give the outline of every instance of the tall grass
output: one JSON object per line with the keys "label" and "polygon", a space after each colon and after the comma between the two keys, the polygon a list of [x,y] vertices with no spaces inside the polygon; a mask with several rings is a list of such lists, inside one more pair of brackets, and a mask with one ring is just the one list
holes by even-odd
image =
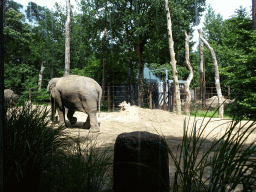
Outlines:
{"label": "tall grass", "polygon": [[[49,120],[49,113],[46,107],[39,106],[35,107],[22,107],[8,108],[7,113],[6,126],[4,130],[4,189],[10,191],[16,189],[30,191],[98,191],[106,186],[109,171],[111,154],[108,149],[104,149],[100,150],[97,145],[97,139],[90,140],[87,137],[83,143],[79,139],[69,137],[65,134],[64,127],[52,127]],[[84,146],[82,145],[88,143]]]}
{"label": "tall grass", "polygon": [[226,129],[225,133],[219,137],[210,137],[210,133],[205,136],[205,130],[211,119],[209,119],[204,125],[203,122],[199,125],[195,118],[191,126],[187,120],[184,121],[184,126],[182,142],[178,147],[177,154],[174,154],[169,148],[169,153],[171,158],[174,163],[176,170],[174,179],[171,185],[171,190],[176,192],[177,191],[191,192],[198,191],[207,191],[211,192],[216,191],[234,191],[239,185],[243,187],[243,191],[252,191],[256,190],[256,149],[255,140],[247,144],[248,137],[256,130],[256,123],[248,120],[245,125],[241,125],[239,120],[233,119]]}

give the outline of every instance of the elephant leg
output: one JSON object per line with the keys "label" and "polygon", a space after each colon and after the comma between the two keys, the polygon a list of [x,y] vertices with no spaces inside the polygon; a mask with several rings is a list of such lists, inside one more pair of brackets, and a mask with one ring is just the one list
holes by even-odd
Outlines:
{"label": "elephant leg", "polygon": [[51,114],[50,118],[53,124],[57,122],[55,121],[57,121],[55,117],[56,115],[56,104],[53,98],[51,98]]}
{"label": "elephant leg", "polygon": [[96,115],[96,113],[91,113],[87,115],[89,116],[88,117],[90,125],[90,132],[100,132],[100,130]]}
{"label": "elephant leg", "polygon": [[90,122],[90,116],[88,114],[88,116],[85,123],[84,122],[83,128],[88,129],[91,127]]}
{"label": "elephant leg", "polygon": [[71,124],[72,125],[73,125],[77,122],[77,118],[75,117],[73,117],[75,111],[71,110],[68,110],[67,116]]}
{"label": "elephant leg", "polygon": [[57,108],[59,117],[59,125],[65,125],[65,108],[64,107],[62,108]]}

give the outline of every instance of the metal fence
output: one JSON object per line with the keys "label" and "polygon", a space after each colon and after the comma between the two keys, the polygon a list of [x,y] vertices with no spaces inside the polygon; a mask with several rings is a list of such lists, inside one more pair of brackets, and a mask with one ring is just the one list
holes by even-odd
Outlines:
{"label": "metal fence", "polygon": [[[143,85],[142,96],[143,100],[142,101],[141,107],[144,107],[154,109],[162,109],[172,111],[176,108],[175,97],[175,92],[174,87],[172,83],[161,82],[159,83],[148,83]],[[103,106],[109,110],[107,111],[113,111],[120,107],[118,105],[124,101],[133,105],[139,105],[139,97],[140,85],[107,85],[103,91],[102,102],[103,100]],[[40,92],[39,90],[31,88],[27,89],[10,88],[20,97],[20,102],[24,102],[29,100],[35,103],[44,103],[46,104],[50,102],[49,97],[45,90],[45,89]],[[217,95],[215,87],[205,87],[205,91],[203,96],[198,86],[190,90],[192,102],[198,100],[207,99],[216,95]],[[180,93],[181,103],[183,104],[185,103],[186,95],[184,88],[184,84],[180,84]],[[224,95],[227,96],[230,94],[230,87],[226,89],[222,88]]]}

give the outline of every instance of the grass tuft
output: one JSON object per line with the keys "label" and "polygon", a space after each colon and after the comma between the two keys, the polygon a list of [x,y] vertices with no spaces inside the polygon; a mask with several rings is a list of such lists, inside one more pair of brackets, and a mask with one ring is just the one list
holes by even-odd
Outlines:
{"label": "grass tuft", "polygon": [[4,130],[4,188],[9,191],[16,189],[30,191],[100,191],[101,188],[107,188],[109,170],[111,163],[110,164],[111,154],[109,148],[104,149],[97,146],[97,138],[93,139],[85,138],[84,142],[67,136],[64,131],[64,127],[52,127],[49,119],[49,112],[46,107],[40,106],[32,107],[21,106],[7,109],[6,126]]}
{"label": "grass tuft", "polygon": [[191,126],[189,125],[190,119],[184,121],[184,126],[182,142],[178,147],[176,156],[169,148],[169,153],[171,158],[174,163],[176,170],[173,183],[171,185],[171,191],[207,191],[211,192],[216,191],[234,191],[240,184],[244,191],[252,191],[256,190],[256,145],[254,140],[248,144],[247,141],[249,136],[256,130],[255,121],[247,121],[247,124],[241,125],[241,121],[233,119],[226,129],[225,133],[218,138],[216,137],[209,136],[211,133],[205,136],[204,132],[211,119],[204,123],[205,117],[202,123],[199,126],[195,117]]}

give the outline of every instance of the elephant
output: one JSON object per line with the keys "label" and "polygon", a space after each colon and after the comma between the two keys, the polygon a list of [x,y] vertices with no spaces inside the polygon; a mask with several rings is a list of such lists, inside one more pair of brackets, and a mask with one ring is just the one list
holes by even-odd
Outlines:
{"label": "elephant", "polygon": [[14,106],[15,104],[18,100],[19,99],[18,95],[14,93],[11,89],[5,89],[4,92],[5,106],[8,107]]}
{"label": "elephant", "polygon": [[66,77],[54,78],[49,81],[47,88],[47,92],[49,93],[50,97],[52,113],[51,114],[51,119],[54,123],[55,113],[57,108],[59,116],[59,125],[65,125],[65,107],[68,111],[67,116],[69,121],[72,126],[77,122],[77,118],[72,116],[76,111],[80,111],[88,114],[87,120],[84,124],[85,128],[90,128],[90,132],[99,132],[100,130],[99,126],[100,124],[98,121],[96,114],[97,114],[97,103],[99,110],[98,116],[100,113],[100,105],[102,94],[102,89],[100,85],[93,79],[88,77],[76,75],[70,75]]}

